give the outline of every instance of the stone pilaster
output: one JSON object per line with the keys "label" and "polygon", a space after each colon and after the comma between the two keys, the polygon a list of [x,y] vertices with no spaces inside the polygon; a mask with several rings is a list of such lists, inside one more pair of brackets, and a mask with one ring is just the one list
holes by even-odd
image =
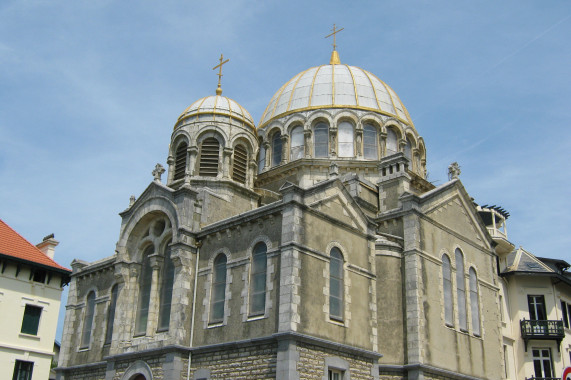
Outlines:
{"label": "stone pilaster", "polygon": [[231,148],[225,147],[222,152],[223,156],[223,157],[222,178],[229,179],[230,177],[230,160],[233,153],[233,149]]}
{"label": "stone pilaster", "polygon": [[188,148],[188,158],[189,156],[187,172],[191,175],[189,176],[194,176],[195,174],[195,169],[197,156],[199,151],[197,146],[192,146]]}
{"label": "stone pilaster", "polygon": [[310,129],[304,129],[304,148],[305,152],[304,153],[306,158],[310,158],[312,155],[312,130]]}
{"label": "stone pilaster", "polygon": [[285,134],[281,136],[282,146],[282,159],[280,164],[284,164],[288,162],[289,160],[289,135]]}

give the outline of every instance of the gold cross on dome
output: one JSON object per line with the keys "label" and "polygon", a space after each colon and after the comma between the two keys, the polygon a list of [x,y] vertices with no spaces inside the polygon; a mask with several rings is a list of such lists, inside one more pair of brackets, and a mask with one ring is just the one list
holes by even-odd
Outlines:
{"label": "gold cross on dome", "polygon": [[334,23],[334,26],[332,30],[332,33],[326,36],[325,38],[327,38],[331,36],[333,36],[333,49],[335,52],[336,48],[336,34],[343,30],[344,30],[344,28],[338,29],[336,29],[336,25]]}
{"label": "gold cross on dome", "polygon": [[222,67],[225,63],[229,62],[229,58],[224,61],[223,54],[221,54],[219,61],[220,63],[212,69],[214,70],[219,69],[219,73],[217,74],[219,78],[218,79],[218,88],[217,86],[216,93],[217,95],[221,95],[222,93],[221,85],[222,71]]}

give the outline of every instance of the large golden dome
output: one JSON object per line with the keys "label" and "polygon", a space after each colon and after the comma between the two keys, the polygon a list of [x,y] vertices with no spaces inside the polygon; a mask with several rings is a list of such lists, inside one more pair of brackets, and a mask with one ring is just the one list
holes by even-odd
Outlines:
{"label": "large golden dome", "polygon": [[410,115],[395,92],[388,85],[371,73],[358,67],[339,64],[330,64],[310,68],[296,75],[281,87],[272,98],[263,114],[258,127],[262,128],[273,119],[295,112],[323,108],[347,108],[367,110],[394,117],[414,128]]}

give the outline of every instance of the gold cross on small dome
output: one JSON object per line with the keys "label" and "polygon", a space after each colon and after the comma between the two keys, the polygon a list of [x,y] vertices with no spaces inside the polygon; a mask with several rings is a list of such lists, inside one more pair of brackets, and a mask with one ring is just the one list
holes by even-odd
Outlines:
{"label": "gold cross on small dome", "polygon": [[222,93],[221,85],[222,71],[222,66],[228,62],[229,62],[229,58],[224,61],[223,54],[221,54],[219,61],[220,62],[217,66],[213,67],[213,70],[219,69],[219,73],[217,74],[219,78],[218,79],[218,86],[216,90],[216,95],[221,95]]}
{"label": "gold cross on small dome", "polygon": [[336,29],[335,23],[331,33],[324,38],[328,38],[332,36],[333,36],[333,50],[330,62],[330,64],[340,64],[340,61],[339,56],[336,50],[337,45],[336,44],[336,34],[345,29],[344,28],[338,29]]}

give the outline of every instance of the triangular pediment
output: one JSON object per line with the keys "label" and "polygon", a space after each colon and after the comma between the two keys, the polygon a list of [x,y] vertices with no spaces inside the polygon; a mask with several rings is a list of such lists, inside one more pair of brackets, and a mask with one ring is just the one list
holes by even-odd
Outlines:
{"label": "triangular pediment", "polygon": [[465,192],[460,190],[461,185],[449,188],[441,193],[433,195],[430,200],[424,203],[423,208],[424,214],[431,219],[437,224],[464,237],[469,240],[483,244],[490,248],[490,238],[486,228],[480,220],[476,210],[472,205],[472,201]]}
{"label": "triangular pediment", "polygon": [[355,200],[348,192],[341,183],[337,184],[328,188],[318,192],[314,192],[306,198],[307,204],[313,209],[354,228],[362,230],[367,230],[368,221],[365,215],[358,205]]}

